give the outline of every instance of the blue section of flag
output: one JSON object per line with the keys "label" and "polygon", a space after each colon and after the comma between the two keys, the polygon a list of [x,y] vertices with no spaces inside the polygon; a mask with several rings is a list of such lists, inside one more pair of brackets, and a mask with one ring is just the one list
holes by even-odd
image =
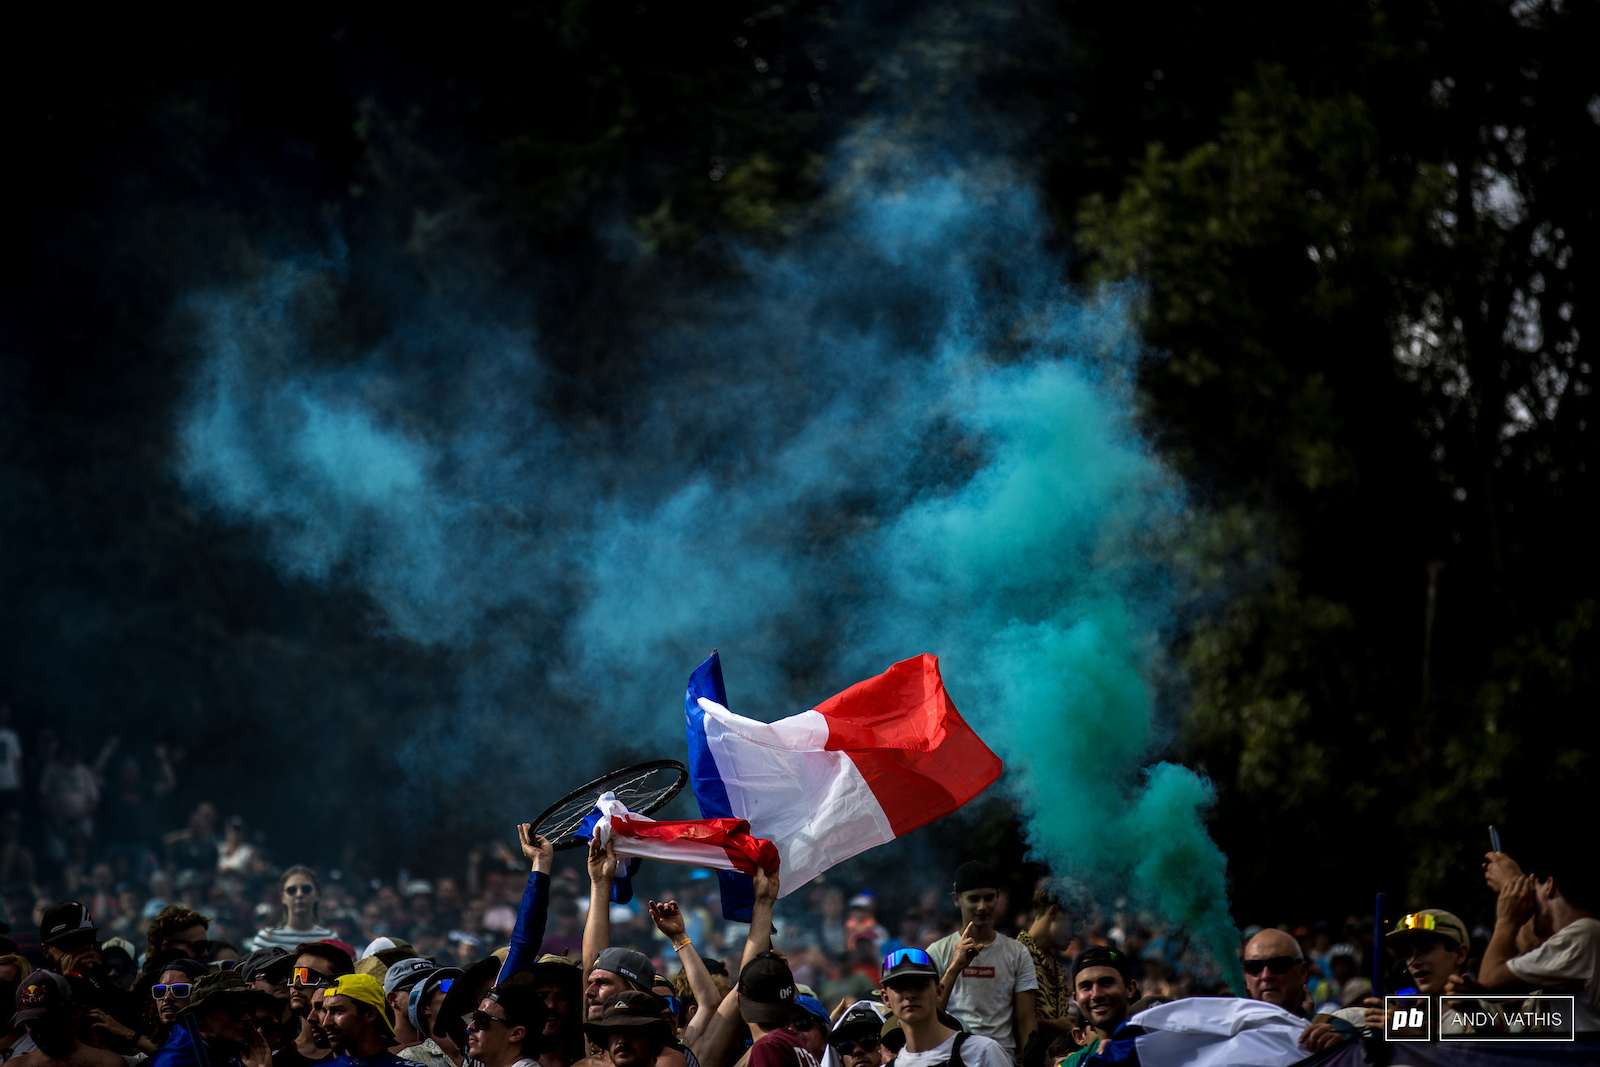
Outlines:
{"label": "blue section of flag", "polygon": [[[742,818],[734,810],[705,736],[704,713],[696,701],[703,697],[725,708],[728,704],[718,654],[714,651],[690,676],[686,692],[686,727],[691,785],[703,818]],[[754,898],[753,879],[748,875],[720,869],[717,873],[724,919],[746,922],[751,921]]]}

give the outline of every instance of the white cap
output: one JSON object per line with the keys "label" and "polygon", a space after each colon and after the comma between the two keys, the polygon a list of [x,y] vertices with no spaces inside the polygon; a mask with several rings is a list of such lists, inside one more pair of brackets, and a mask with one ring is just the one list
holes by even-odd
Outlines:
{"label": "white cap", "polygon": [[388,936],[380,936],[369,943],[357,959],[364,959],[374,956],[381,951],[397,947],[396,942]]}

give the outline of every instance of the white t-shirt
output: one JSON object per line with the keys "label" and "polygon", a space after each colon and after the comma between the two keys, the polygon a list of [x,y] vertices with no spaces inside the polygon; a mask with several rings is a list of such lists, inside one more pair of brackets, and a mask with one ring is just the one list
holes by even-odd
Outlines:
{"label": "white t-shirt", "polygon": [[[997,933],[994,941],[984,947],[959,975],[948,1001],[947,1010],[961,1020],[969,1032],[991,1039],[1004,1049],[1009,1060],[1015,1058],[1014,1013],[1014,993],[1037,990],[1037,978],[1029,950],[1015,939]],[[961,937],[958,931],[934,943],[928,950],[942,974],[946,971]]]}
{"label": "white t-shirt", "polygon": [[[994,1040],[976,1034],[968,1035],[961,1048],[963,1067],[1013,1067],[1012,1056]],[[957,1034],[952,1036],[936,1048],[928,1051],[915,1053],[902,1049],[894,1061],[896,1067],[937,1067],[951,1059]]]}
{"label": "white t-shirt", "polygon": [[16,769],[20,763],[22,752],[20,741],[15,731],[9,727],[0,727],[0,791],[14,791],[20,789],[21,785]]}
{"label": "white t-shirt", "polygon": [[1507,962],[1507,967],[1519,980],[1547,992],[1570,992],[1576,994],[1576,1027],[1578,1031],[1600,1031],[1600,919],[1581,918],[1564,927],[1538,947]]}

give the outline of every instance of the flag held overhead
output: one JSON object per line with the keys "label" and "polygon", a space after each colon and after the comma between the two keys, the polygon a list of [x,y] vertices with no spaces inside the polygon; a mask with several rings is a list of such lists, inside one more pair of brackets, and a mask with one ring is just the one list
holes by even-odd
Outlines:
{"label": "flag held overhead", "polygon": [[[754,835],[772,841],[783,858],[785,896],[835,864],[959,809],[999,778],[1003,765],[959,714],[945,690],[935,656],[925,654],[902,662],[805,712],[768,724],[736,715],[727,709],[718,656],[715,652],[692,674],[685,701],[691,783],[705,817],[746,819]],[[748,918],[748,909],[729,899],[725,880],[724,912],[731,918]]]}

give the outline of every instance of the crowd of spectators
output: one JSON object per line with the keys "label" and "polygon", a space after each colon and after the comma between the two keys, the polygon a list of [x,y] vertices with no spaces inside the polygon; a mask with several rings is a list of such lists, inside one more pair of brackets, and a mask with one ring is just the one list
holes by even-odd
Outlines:
{"label": "crowd of spectators", "polygon": [[28,760],[0,705],[0,889],[8,925],[0,949],[0,1007],[16,1005],[0,1056],[38,1055],[21,1067],[156,1060],[156,1067],[303,1067],[345,1054],[368,1067],[401,1064],[567,1067],[688,1067],[734,1067],[747,1043],[755,1067],[883,1067],[937,1067],[951,1058],[988,1067],[1088,1063],[1139,1010],[1196,995],[1247,996],[1303,1017],[1307,1050],[1327,1049],[1385,1024],[1381,995],[1405,987],[1436,996],[1500,989],[1568,990],[1577,994],[1579,1030],[1600,1031],[1600,933],[1591,863],[1543,857],[1528,872],[1502,852],[1487,855],[1483,875],[1498,904],[1495,927],[1469,930],[1453,912],[1433,907],[1405,915],[1387,934],[1377,962],[1370,914],[1292,927],[1247,927],[1238,946],[1246,988],[1230,990],[1212,953],[1185,934],[1117,901],[1097,902],[1079,884],[1050,878],[1018,898],[984,861],[885,889],[892,911],[872,889],[825,876],[778,901],[778,875],[760,875],[753,922],[723,919],[717,879],[707,870],[655,864],[652,884],[663,902],[610,899],[615,860],[603,849],[558,854],[523,825],[519,844],[479,848],[433,871],[354,884],[336,871],[287,862],[237,816],[201,800],[168,832],[160,820],[179,783],[164,749],[128,755],[113,737],[88,760],[68,741],[40,730],[37,759]]}

